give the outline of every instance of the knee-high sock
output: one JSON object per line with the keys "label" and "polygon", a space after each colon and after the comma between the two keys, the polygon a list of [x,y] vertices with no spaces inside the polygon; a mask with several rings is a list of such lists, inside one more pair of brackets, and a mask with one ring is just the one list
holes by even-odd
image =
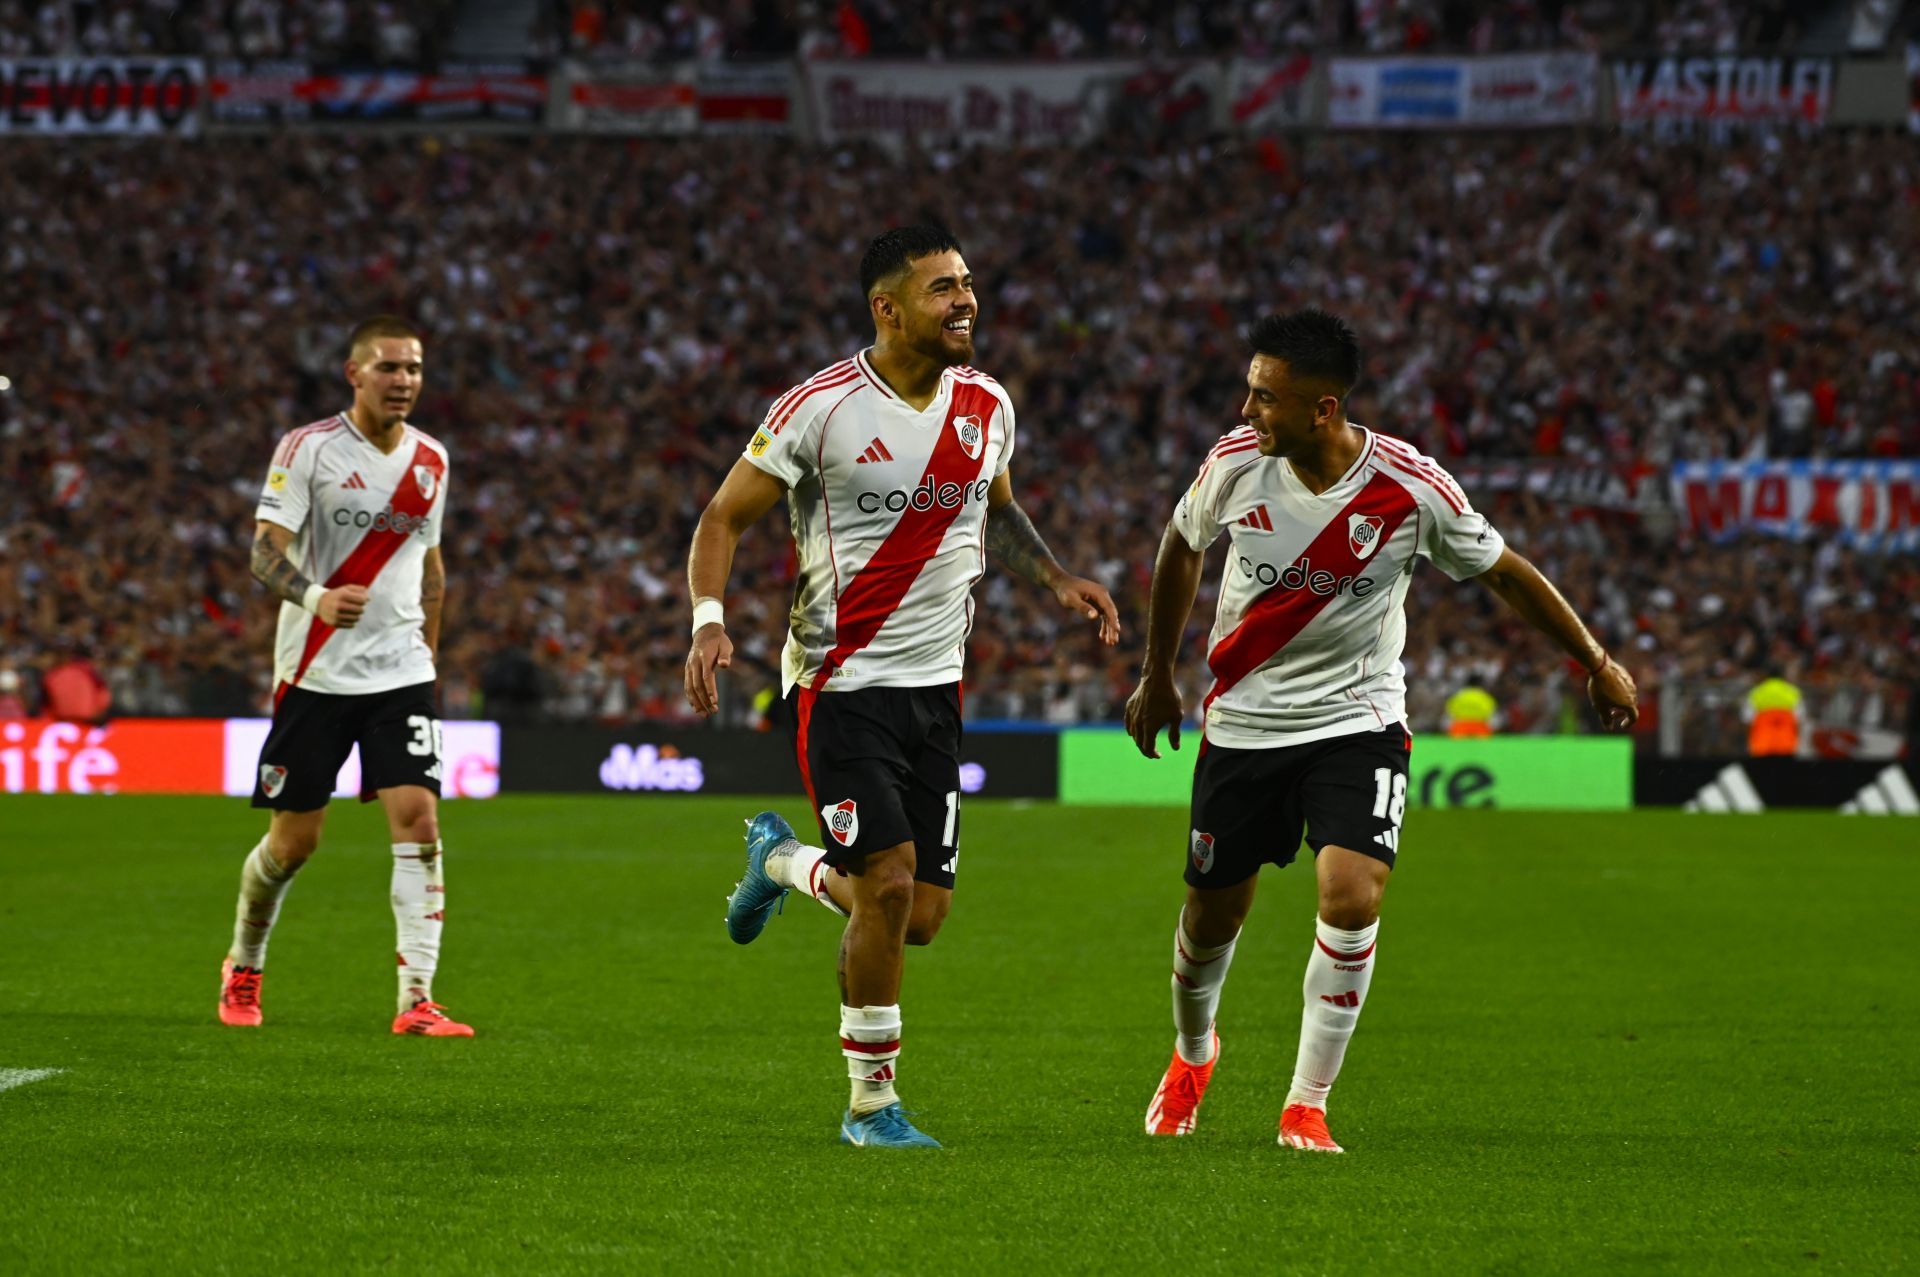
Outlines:
{"label": "knee-high sock", "polygon": [[243,863],[236,913],[234,937],[228,956],[235,965],[262,970],[270,932],[285,894],[293,879],[293,872],[283,868],[268,851],[267,840],[264,836],[250,852]]}
{"label": "knee-high sock", "polygon": [[442,844],[438,841],[430,843],[393,843],[392,904],[395,918],[399,981],[399,1009],[403,1011],[432,998],[432,981],[437,965],[443,928],[445,895]]}
{"label": "knee-high sock", "polygon": [[1305,974],[1303,1021],[1294,1077],[1286,1104],[1305,1104],[1325,1111],[1329,1092],[1340,1070],[1346,1048],[1363,1007],[1374,968],[1378,921],[1356,930],[1338,929],[1316,918],[1316,938]]}
{"label": "knee-high sock", "polygon": [[849,915],[832,898],[827,888],[828,877],[838,871],[824,864],[825,850],[796,842],[785,845],[768,855],[766,871],[778,884],[807,893],[841,918]]}
{"label": "knee-high sock", "polygon": [[899,1004],[887,1006],[841,1007],[841,1043],[851,1082],[850,1110],[857,1116],[897,1102],[894,1086],[896,1072],[895,1063],[900,1052],[901,1014]]}
{"label": "knee-high sock", "polygon": [[1210,948],[1199,946],[1186,931],[1183,912],[1176,931],[1171,984],[1174,1021],[1177,1035],[1176,1049],[1188,1064],[1207,1064],[1213,1055],[1213,1026],[1220,996],[1238,937],[1224,945]]}

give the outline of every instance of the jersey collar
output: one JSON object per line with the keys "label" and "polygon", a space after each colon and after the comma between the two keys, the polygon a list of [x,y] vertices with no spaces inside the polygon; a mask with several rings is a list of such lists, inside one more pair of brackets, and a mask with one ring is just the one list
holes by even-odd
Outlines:
{"label": "jersey collar", "polygon": [[1289,462],[1283,461],[1283,470],[1288,480],[1303,495],[1318,500],[1327,500],[1344,492],[1362,476],[1375,451],[1375,437],[1373,432],[1365,427],[1349,422],[1364,432],[1365,440],[1361,452],[1346,472],[1323,492],[1315,494],[1308,490]]}
{"label": "jersey collar", "polygon": [[866,350],[860,350],[854,357],[857,368],[875,390],[889,402],[915,417],[923,417],[938,411],[943,413],[951,388],[953,378],[951,368],[942,369],[938,390],[925,410],[917,410],[895,393],[881,376],[871,367]]}

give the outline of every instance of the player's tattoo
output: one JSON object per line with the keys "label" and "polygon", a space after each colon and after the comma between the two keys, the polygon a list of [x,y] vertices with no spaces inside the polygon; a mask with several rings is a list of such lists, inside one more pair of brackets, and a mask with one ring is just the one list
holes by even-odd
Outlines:
{"label": "player's tattoo", "polygon": [[263,528],[257,532],[252,548],[251,561],[251,574],[279,598],[297,604],[302,603],[305,593],[313,583],[301,574],[298,570],[274,544],[269,532]]}
{"label": "player's tattoo", "polygon": [[1026,579],[1049,588],[1066,573],[1017,502],[1010,502],[989,512],[986,522],[985,539],[987,551],[1009,570]]}
{"label": "player's tattoo", "polygon": [[444,565],[436,556],[428,554],[423,564],[421,592],[421,601],[423,605],[437,604],[442,600],[445,591],[446,579]]}

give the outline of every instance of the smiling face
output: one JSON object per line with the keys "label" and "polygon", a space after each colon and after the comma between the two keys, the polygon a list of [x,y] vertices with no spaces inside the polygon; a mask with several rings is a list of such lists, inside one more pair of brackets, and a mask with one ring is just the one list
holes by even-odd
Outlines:
{"label": "smiling face", "polygon": [[876,283],[869,299],[877,328],[883,336],[934,362],[947,367],[970,364],[974,351],[974,332],[979,312],[971,273],[959,251],[948,250],[913,259],[905,270]]}
{"label": "smiling face", "polygon": [[1344,412],[1341,397],[1322,380],[1294,378],[1286,360],[1256,353],[1251,360],[1247,377],[1248,394],[1243,407],[1243,419],[1254,429],[1262,456],[1292,456],[1329,426],[1341,424]]}
{"label": "smiling face", "polygon": [[354,387],[356,415],[363,420],[377,421],[383,429],[391,429],[406,419],[417,399],[422,385],[423,353],[420,341],[413,338],[376,337],[368,339],[355,347],[346,366],[347,381]]}

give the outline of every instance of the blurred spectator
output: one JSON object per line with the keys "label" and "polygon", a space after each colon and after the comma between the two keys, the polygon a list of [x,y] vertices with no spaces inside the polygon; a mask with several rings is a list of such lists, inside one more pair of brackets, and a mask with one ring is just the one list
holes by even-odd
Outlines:
{"label": "blurred spectator", "polygon": [[30,713],[22,680],[18,672],[10,668],[0,668],[0,720],[30,718]]}
{"label": "blurred spectator", "polygon": [[0,0],[0,56],[64,57],[146,55],[197,55],[219,60],[302,60],[324,65],[417,66],[434,64],[457,16],[457,0],[251,0],[189,0],[183,3],[157,3],[147,0]]}
{"label": "blurred spectator", "polygon": [[112,699],[107,683],[84,650],[76,649],[59,658],[42,677],[45,716],[58,720],[94,724],[106,720]]}

